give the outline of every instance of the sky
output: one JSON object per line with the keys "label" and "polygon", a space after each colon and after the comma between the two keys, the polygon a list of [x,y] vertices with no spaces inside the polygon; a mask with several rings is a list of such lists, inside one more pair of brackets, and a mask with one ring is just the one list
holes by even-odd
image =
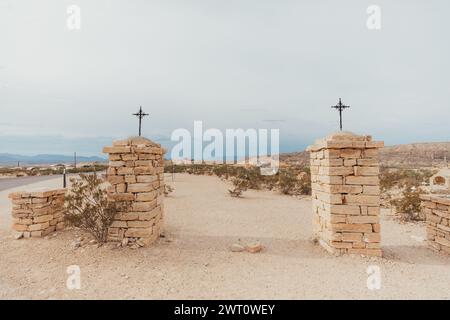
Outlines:
{"label": "sky", "polygon": [[[204,128],[280,129],[281,152],[300,151],[317,139],[338,129],[338,112],[330,108],[341,97],[351,108],[344,111],[344,129],[361,134],[369,134],[388,145],[417,142],[448,141],[450,110],[450,44],[448,40],[450,4],[447,0],[344,0],[340,1],[248,0],[110,0],[0,0],[0,153],[15,153],[27,155],[46,153],[92,155],[101,155],[101,148],[115,139],[136,135],[138,122],[132,115],[141,107],[151,115],[143,120],[143,135],[169,147],[171,133],[178,128],[193,130],[194,120],[202,120]],[[375,4],[380,8],[381,28],[373,31],[367,27],[368,7]],[[80,7],[80,30],[67,27],[69,5]]]}

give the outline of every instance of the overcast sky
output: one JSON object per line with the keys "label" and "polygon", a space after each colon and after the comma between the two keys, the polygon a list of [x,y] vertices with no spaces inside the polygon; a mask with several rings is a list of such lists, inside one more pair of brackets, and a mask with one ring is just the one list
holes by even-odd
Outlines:
{"label": "overcast sky", "polygon": [[[331,1],[249,0],[132,0],[126,1],[78,0],[0,0],[0,152],[27,154],[46,153],[97,155],[111,139],[137,134],[137,119],[130,115],[142,106],[151,116],[144,120],[144,135],[167,145],[171,132],[177,128],[192,129],[194,120],[203,120],[205,128],[279,128],[282,151],[301,150],[315,139],[336,130],[338,126],[338,113],[330,108],[340,97],[352,108],[344,112],[344,129],[372,136],[389,144],[449,140],[450,98],[450,2],[446,0]],[[381,30],[368,30],[366,8],[373,3],[381,7]],[[81,10],[81,30],[67,29],[67,6],[77,4]]]}

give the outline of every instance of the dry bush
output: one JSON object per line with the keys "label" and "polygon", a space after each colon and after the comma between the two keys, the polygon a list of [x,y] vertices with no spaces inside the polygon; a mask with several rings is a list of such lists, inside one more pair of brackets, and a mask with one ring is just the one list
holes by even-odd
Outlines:
{"label": "dry bush", "polygon": [[407,221],[420,221],[425,220],[425,216],[423,214],[421,210],[421,202],[420,195],[424,193],[423,189],[412,187],[408,187],[402,192],[402,197],[391,201],[391,203],[395,208],[401,219]]}
{"label": "dry bush", "polygon": [[294,171],[290,170],[284,170],[279,172],[279,189],[282,194],[291,195],[305,195],[310,194],[311,190],[311,185],[309,176],[306,172],[300,179],[298,174]]}
{"label": "dry bush", "polygon": [[424,183],[428,183],[431,176],[435,173],[433,170],[423,169],[392,169],[384,167],[381,167],[380,174],[380,184],[381,190],[386,191],[395,187],[402,188],[413,187],[420,187]]}
{"label": "dry bush", "polygon": [[101,186],[105,182],[95,174],[89,175],[81,174],[79,179],[71,179],[72,184],[71,191],[66,197],[65,209],[65,220],[67,225],[77,227],[88,232],[100,243],[106,242],[107,238],[108,229],[111,225],[116,214],[120,212],[126,211],[127,205],[122,202],[109,201],[106,189]]}
{"label": "dry bush", "polygon": [[228,190],[231,196],[234,197],[241,197],[243,193],[243,192],[247,191],[249,183],[249,178],[245,176],[239,176],[241,177],[236,177],[232,179],[232,181],[234,188]]}
{"label": "dry bush", "polygon": [[[229,164],[197,164],[193,165],[167,165],[165,171],[179,173],[183,172],[192,174],[209,175],[214,175],[227,180],[231,179],[234,184],[234,179],[246,180],[245,190],[249,189],[262,190],[260,189],[273,190],[279,190],[282,194],[297,195],[307,195],[311,194],[311,185],[310,172],[308,168],[295,166],[281,168],[277,174],[273,175],[261,175],[260,168],[254,166],[246,167]],[[239,194],[237,187],[236,194]]]}

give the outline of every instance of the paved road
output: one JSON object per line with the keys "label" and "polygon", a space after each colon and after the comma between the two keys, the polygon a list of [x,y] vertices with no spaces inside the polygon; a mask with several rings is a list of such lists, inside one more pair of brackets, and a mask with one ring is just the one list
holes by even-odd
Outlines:
{"label": "paved road", "polygon": [[47,180],[60,178],[61,180],[61,188],[62,186],[62,175],[51,175],[47,176],[34,176],[24,177],[10,178],[6,178],[0,179],[0,191],[22,186]]}

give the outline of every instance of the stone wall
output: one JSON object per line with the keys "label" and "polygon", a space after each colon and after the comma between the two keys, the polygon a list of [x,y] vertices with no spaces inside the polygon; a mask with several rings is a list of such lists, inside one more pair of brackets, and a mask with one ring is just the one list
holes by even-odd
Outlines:
{"label": "stone wall", "polygon": [[332,254],[361,254],[371,256],[381,256],[379,215],[380,211],[379,164],[378,154],[379,148],[383,147],[383,142],[373,142],[370,136],[361,136],[346,132],[338,132],[318,141],[313,145],[307,148],[311,155],[313,226],[314,234],[320,245]]}
{"label": "stone wall", "polygon": [[108,189],[108,195],[112,200],[122,202],[127,205],[127,210],[117,215],[109,230],[108,241],[116,241],[121,242],[123,246],[146,246],[158,239],[162,230],[164,208],[163,204],[164,192],[164,152],[160,145],[141,137],[118,141],[114,141],[112,147],[104,147],[103,152],[109,154],[109,167],[107,173],[107,180],[111,185]]}
{"label": "stone wall", "polygon": [[16,238],[43,237],[53,232],[64,228],[64,207],[65,189],[58,189],[54,190],[42,190],[30,192],[18,192],[10,193],[9,197],[12,201],[13,206],[12,211],[13,223],[12,227],[16,232]]}
{"label": "stone wall", "polygon": [[422,205],[422,209],[426,217],[427,242],[429,247],[435,251],[443,253],[450,254],[450,196],[446,195],[421,195]]}

